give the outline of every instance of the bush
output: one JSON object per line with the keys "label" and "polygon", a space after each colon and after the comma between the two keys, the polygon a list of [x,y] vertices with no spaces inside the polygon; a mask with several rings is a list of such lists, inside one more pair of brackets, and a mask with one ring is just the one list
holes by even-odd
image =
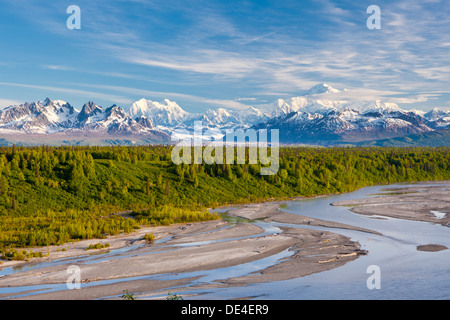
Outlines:
{"label": "bush", "polygon": [[145,233],[144,238],[147,242],[152,243],[154,242],[155,236],[151,233],[147,234],[146,235]]}
{"label": "bush", "polygon": [[166,300],[182,300],[184,299],[180,296],[176,294],[171,294],[169,291],[167,298],[166,296]]}
{"label": "bush", "polygon": [[128,290],[129,289],[122,291],[125,293],[121,296],[123,300],[136,300],[136,298],[135,298],[133,293],[129,293]]}
{"label": "bush", "polygon": [[84,250],[100,249],[102,249],[110,247],[110,244],[109,243],[105,243],[103,244],[99,242],[100,243],[94,244],[92,244],[87,248]]}
{"label": "bush", "polygon": [[27,260],[30,258],[38,257],[42,257],[47,256],[41,252],[37,252],[22,250],[12,249],[10,250],[5,250],[1,253],[0,258],[1,259],[10,261],[13,260]]}

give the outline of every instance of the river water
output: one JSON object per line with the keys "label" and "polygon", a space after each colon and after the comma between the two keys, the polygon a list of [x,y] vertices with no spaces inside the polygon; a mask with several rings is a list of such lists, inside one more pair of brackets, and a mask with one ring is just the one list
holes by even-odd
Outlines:
{"label": "river water", "polygon": [[[396,188],[410,186],[405,184],[398,185],[367,187],[351,193],[303,200],[285,202],[281,209],[288,212],[318,219],[339,222],[379,232],[381,236],[365,232],[334,228],[314,227],[257,221],[252,221],[264,228],[267,233],[276,233],[281,225],[330,231],[344,235],[361,244],[362,249],[368,250],[368,254],[335,269],[291,280],[254,284],[245,287],[210,289],[200,292],[192,288],[197,284],[211,283],[216,280],[245,275],[265,268],[292,254],[288,249],[273,256],[233,267],[174,275],[170,274],[154,276],[147,276],[82,284],[82,288],[96,285],[113,283],[119,281],[146,279],[168,279],[201,276],[198,280],[186,286],[169,289],[180,295],[192,293],[200,294],[193,299],[232,299],[244,297],[279,300],[286,299],[450,299],[450,249],[437,252],[429,252],[417,251],[417,245],[436,243],[450,248],[450,228],[430,223],[360,215],[351,212],[348,207],[330,205],[337,201],[370,197],[386,188]],[[0,293],[10,293],[13,298],[31,294],[23,292],[40,288],[37,286],[17,288],[0,288]],[[379,288],[369,289],[367,281],[375,275],[367,271],[372,265],[377,267]],[[64,260],[25,267],[23,271],[29,269],[71,262]],[[111,252],[106,256],[98,257],[99,261],[108,257],[114,259],[116,254],[123,254],[129,248]],[[66,284],[45,286],[50,291],[67,290]],[[96,263],[96,257],[78,258],[76,263]],[[6,268],[0,271],[0,275],[19,271]],[[225,215],[225,219],[230,218],[235,224],[240,222]]]}
{"label": "river water", "polygon": [[[319,219],[339,222],[380,232],[382,236],[356,231],[342,229],[312,228],[319,230],[326,230],[347,236],[361,244],[362,249],[369,251],[368,255],[359,258],[338,268],[297,279],[252,285],[244,288],[223,289],[206,295],[205,298],[225,298],[229,296],[255,296],[259,299],[450,299],[450,251],[430,252],[417,251],[417,245],[437,243],[450,248],[450,228],[431,223],[360,215],[351,212],[348,207],[329,205],[337,201],[371,197],[386,188],[399,188],[409,186],[404,184],[397,185],[368,187],[351,193],[297,201],[289,201],[281,210],[292,213]],[[373,265],[378,266],[380,289],[368,289],[367,281],[373,274],[368,268]],[[274,224],[280,226],[286,224]]]}

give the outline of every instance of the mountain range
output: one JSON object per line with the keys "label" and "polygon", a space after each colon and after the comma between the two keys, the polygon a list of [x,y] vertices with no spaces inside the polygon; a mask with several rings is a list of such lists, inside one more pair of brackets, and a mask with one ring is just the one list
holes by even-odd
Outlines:
{"label": "mountain range", "polygon": [[24,144],[48,142],[48,137],[59,137],[49,142],[68,144],[93,144],[92,137],[96,137],[96,144],[113,144],[168,143],[172,133],[181,129],[191,131],[195,122],[200,120],[205,128],[221,130],[230,129],[279,129],[280,143],[295,144],[338,145],[390,139],[434,132],[447,134],[450,127],[450,110],[434,109],[428,112],[420,110],[405,110],[396,104],[374,100],[349,100],[336,98],[341,93],[346,93],[346,88],[342,91],[322,83],[310,89],[306,95],[294,97],[286,100],[279,99],[270,104],[239,110],[222,108],[210,109],[203,113],[190,113],[182,109],[176,102],[166,99],[160,102],[143,99],[136,101],[127,110],[114,104],[106,109],[91,101],[85,104],[78,110],[65,101],[49,99],[7,107],[0,111],[0,143],[20,143]]}

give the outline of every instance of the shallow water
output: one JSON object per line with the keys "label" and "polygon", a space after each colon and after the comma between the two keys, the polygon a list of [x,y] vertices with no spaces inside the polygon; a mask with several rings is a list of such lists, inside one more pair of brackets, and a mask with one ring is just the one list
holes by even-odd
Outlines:
{"label": "shallow water", "polygon": [[[331,206],[330,204],[337,201],[370,197],[386,188],[386,185],[366,188],[347,194],[305,200],[288,202],[281,210],[314,218],[344,223],[380,232],[382,236],[363,232],[344,229],[302,226],[301,227],[334,232],[347,236],[361,244],[362,249],[369,251],[368,255],[359,258],[338,268],[297,279],[252,285],[242,288],[221,289],[203,296],[207,299],[218,299],[230,297],[256,296],[260,299],[450,299],[450,251],[430,252],[417,251],[417,245],[435,243],[450,247],[450,228],[435,224],[391,218],[380,219],[375,216],[366,216],[353,213],[347,207]],[[369,290],[366,282],[373,273],[366,273],[370,265],[379,265],[381,288]],[[405,187],[409,185],[394,185],[388,187]]]}

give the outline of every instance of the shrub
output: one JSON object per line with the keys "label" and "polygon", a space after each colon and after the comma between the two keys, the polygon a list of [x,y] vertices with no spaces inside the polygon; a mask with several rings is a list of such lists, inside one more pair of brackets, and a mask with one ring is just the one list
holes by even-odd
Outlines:
{"label": "shrub", "polygon": [[152,243],[154,242],[155,236],[151,233],[147,234],[146,235],[145,233],[144,238],[147,242]]}
{"label": "shrub", "polygon": [[110,247],[110,244],[109,243],[105,243],[103,244],[99,242],[100,243],[94,244],[92,244],[87,248],[84,250],[100,249],[102,249]]}
{"label": "shrub", "polygon": [[180,296],[176,294],[171,294],[169,291],[167,298],[166,296],[166,300],[182,300],[184,299]]}
{"label": "shrub", "polygon": [[136,299],[133,294],[134,293],[129,293],[128,290],[129,289],[122,291],[125,293],[121,296],[123,300],[136,300]]}

